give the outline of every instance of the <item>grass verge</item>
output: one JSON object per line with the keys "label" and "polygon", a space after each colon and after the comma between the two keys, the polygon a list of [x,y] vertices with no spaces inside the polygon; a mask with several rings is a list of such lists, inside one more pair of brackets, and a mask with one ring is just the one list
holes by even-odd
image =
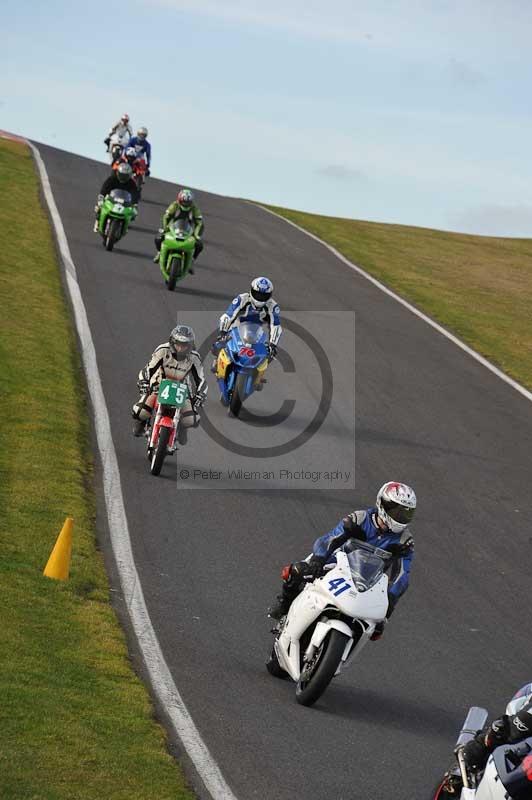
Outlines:
{"label": "grass verge", "polygon": [[[0,139],[0,363],[3,421],[0,431],[0,680],[0,797],[4,800],[132,800],[193,800],[178,767],[166,750],[165,733],[155,721],[149,696],[129,664],[123,633],[109,604],[108,583],[101,556],[95,546],[93,480],[84,381],[70,319],[64,299],[50,228],[38,197],[38,183],[27,146]],[[66,515],[75,517],[71,579],[65,583],[48,580],[41,573]]]}
{"label": "grass verge", "polygon": [[449,233],[436,230],[327,217],[271,206],[267,207],[316,235],[337,249],[345,256],[436,320],[527,388],[532,390],[532,240],[488,237]]}

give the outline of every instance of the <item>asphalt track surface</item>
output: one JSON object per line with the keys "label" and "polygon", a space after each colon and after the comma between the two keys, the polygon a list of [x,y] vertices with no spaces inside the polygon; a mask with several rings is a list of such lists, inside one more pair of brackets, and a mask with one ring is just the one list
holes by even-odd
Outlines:
{"label": "asphalt track surface", "polygon": [[[500,713],[515,688],[532,679],[529,613],[532,529],[530,525],[532,429],[532,405],[525,398],[302,233],[252,204],[197,191],[197,197],[206,219],[205,249],[192,276],[173,294],[165,289],[157,266],[152,263],[154,231],[176,188],[155,178],[147,184],[136,225],[110,255],[92,232],[92,208],[107,166],[39,144],[69,242],[89,320],[110,416],[134,554],[151,618],[172,675],[204,739],[238,799],[307,797],[342,800],[385,798],[422,800],[446,765],[456,735],[469,704],[485,705],[492,714]],[[259,274],[271,276],[282,309],[356,312],[356,491],[302,489],[178,490],[175,464],[166,463],[160,480],[150,477],[142,443],[131,438],[129,413],[136,396],[136,373],[179,318],[204,310],[212,313],[213,325],[229,300]],[[391,477],[414,484],[420,504],[414,527],[416,554],[411,585],[380,642],[368,645],[357,663],[332,685],[312,709],[295,704],[293,684],[270,678],[263,665],[272,642],[265,610],[278,589],[280,564],[307,554],[314,539],[351,509],[372,504],[377,486]],[[341,414],[321,438],[327,456],[342,451]],[[341,397],[353,394],[349,368],[334,373],[334,391]],[[274,392],[284,379],[279,369],[259,400],[265,406],[278,407]],[[228,425],[210,379],[210,420]],[[192,433],[187,458],[199,458]],[[232,421],[248,437],[247,423]]]}

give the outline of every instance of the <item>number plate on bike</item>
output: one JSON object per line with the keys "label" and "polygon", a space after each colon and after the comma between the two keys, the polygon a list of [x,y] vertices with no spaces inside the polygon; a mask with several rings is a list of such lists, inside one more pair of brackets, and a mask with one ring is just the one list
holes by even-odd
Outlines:
{"label": "number plate on bike", "polygon": [[158,394],[158,402],[162,405],[172,406],[178,408],[182,408],[186,402],[188,397],[188,388],[186,383],[166,379],[161,381]]}

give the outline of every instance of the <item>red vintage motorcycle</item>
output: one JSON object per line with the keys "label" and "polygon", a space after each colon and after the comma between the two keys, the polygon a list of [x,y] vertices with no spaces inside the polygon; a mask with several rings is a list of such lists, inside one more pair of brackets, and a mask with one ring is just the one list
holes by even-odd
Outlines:
{"label": "red vintage motorcycle", "polygon": [[150,473],[156,477],[160,474],[166,455],[173,455],[177,449],[177,434],[181,413],[189,395],[188,387],[185,382],[163,379],[160,384],[156,402],[149,425],[147,434],[148,438],[147,455],[150,462]]}

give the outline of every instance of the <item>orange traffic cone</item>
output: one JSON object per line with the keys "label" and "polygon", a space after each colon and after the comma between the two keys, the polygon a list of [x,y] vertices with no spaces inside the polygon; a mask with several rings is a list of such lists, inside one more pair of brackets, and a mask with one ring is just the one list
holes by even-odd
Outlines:
{"label": "orange traffic cone", "polygon": [[42,575],[50,578],[60,580],[67,580],[69,576],[72,544],[73,518],[67,517],[48,560]]}

